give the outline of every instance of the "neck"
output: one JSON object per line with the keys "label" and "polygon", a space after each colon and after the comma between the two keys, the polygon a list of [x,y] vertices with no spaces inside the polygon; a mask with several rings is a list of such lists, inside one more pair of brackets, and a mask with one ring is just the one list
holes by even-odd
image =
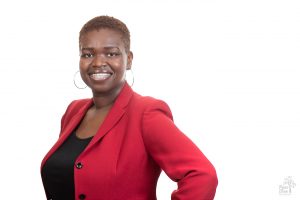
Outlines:
{"label": "neck", "polygon": [[122,89],[124,85],[123,83],[121,86],[108,93],[97,93],[93,92],[93,102],[96,109],[101,109],[106,107],[110,107],[115,101],[117,97]]}

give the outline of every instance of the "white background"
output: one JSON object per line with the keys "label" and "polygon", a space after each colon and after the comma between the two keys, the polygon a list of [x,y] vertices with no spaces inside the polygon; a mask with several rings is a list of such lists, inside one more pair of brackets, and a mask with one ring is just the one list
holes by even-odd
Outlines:
{"label": "white background", "polygon": [[[25,1],[17,0],[0,4],[0,89],[1,95],[0,114],[1,126],[0,157],[1,199],[45,199],[39,172],[40,163],[43,157],[58,137],[61,116],[71,100],[91,96],[90,90],[79,90],[73,86],[73,76],[78,68],[78,33],[82,25],[93,17],[105,14],[117,17],[126,23],[131,32],[134,57],[133,67],[135,78],[134,90],[144,95],[148,95],[165,100],[171,107],[177,126],[193,140],[216,167],[219,179],[216,200],[271,200],[300,199],[300,167],[299,156],[300,148],[298,136],[300,132],[300,2],[295,0],[261,0],[243,1],[239,0],[151,1],[134,0],[130,1],[65,1],[57,0],[47,1],[29,0]],[[157,196],[159,200],[170,199],[170,193],[177,187],[164,174],[159,181]],[[286,176],[291,176],[297,185],[289,196],[279,195],[279,187]]]}

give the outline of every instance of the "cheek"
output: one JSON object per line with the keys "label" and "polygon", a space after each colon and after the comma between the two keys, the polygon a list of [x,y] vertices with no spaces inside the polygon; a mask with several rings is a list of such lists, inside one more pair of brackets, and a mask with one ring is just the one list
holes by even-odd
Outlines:
{"label": "cheek", "polygon": [[84,66],[86,62],[81,59],[79,61],[79,65],[80,67]]}
{"label": "cheek", "polygon": [[117,64],[119,69],[122,70],[126,70],[127,65],[127,61],[126,57],[123,57],[119,59],[116,64]]}
{"label": "cheek", "polygon": [[80,60],[79,63],[79,69],[81,77],[84,81],[85,83],[87,79],[86,75],[86,72],[88,68],[89,64],[86,60]]}
{"label": "cheek", "polygon": [[79,63],[79,67],[81,71],[86,70],[88,67],[90,63],[88,60],[80,60]]}
{"label": "cheek", "polygon": [[114,66],[118,67],[117,68],[118,73],[121,77],[122,76],[125,74],[127,66],[126,67],[126,62],[122,61],[117,63],[119,64]]}

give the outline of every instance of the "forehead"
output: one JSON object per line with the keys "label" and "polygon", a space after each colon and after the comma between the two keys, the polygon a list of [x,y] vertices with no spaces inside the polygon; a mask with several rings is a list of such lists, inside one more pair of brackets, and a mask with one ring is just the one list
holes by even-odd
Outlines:
{"label": "forehead", "polygon": [[80,42],[80,47],[99,48],[104,47],[115,46],[120,48],[124,48],[124,43],[122,39],[122,35],[120,33],[116,31],[111,29],[103,28],[104,29],[94,30],[90,31],[86,33],[81,37]]}

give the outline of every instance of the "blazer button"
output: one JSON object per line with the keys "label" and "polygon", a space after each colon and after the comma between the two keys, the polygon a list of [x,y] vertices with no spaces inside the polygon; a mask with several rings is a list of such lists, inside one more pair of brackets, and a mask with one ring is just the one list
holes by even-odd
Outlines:
{"label": "blazer button", "polygon": [[79,197],[80,200],[84,200],[86,197],[86,195],[84,194],[80,194]]}
{"label": "blazer button", "polygon": [[78,162],[76,165],[77,170],[78,169],[81,169],[83,166],[81,162]]}

